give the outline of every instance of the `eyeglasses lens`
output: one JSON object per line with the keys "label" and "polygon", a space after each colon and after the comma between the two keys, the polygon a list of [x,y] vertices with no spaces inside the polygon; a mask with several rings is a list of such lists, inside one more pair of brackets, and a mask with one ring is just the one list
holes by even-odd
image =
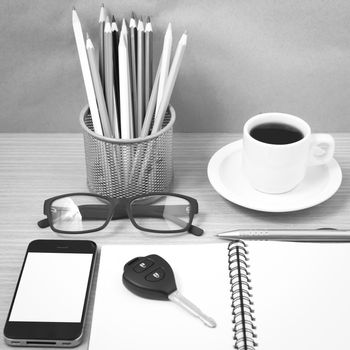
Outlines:
{"label": "eyeglasses lens", "polygon": [[50,208],[51,220],[54,227],[59,230],[69,232],[75,232],[98,229],[103,226],[109,214],[109,202],[101,198],[83,195],[76,195],[59,198],[52,203]]}
{"label": "eyeglasses lens", "polygon": [[190,218],[190,203],[185,199],[179,197],[166,195],[154,195],[152,196],[147,196],[136,199],[131,203],[131,212],[135,221],[141,228],[166,232],[184,229],[188,226]]}

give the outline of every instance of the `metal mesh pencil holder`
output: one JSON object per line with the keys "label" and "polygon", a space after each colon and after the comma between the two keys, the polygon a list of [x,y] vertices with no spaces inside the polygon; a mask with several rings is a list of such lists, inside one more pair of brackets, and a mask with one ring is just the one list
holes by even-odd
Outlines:
{"label": "metal mesh pencil holder", "polygon": [[118,139],[110,138],[98,135],[93,132],[93,125],[88,105],[81,110],[80,123],[83,131],[85,151],[86,168],[87,176],[87,184],[90,191],[97,194],[114,198],[128,198],[137,195],[153,192],[169,191],[173,177],[173,152],[172,148],[173,136],[173,127],[176,117],[174,108],[170,105],[164,119],[162,129],[157,133],[144,138],[130,139]]}

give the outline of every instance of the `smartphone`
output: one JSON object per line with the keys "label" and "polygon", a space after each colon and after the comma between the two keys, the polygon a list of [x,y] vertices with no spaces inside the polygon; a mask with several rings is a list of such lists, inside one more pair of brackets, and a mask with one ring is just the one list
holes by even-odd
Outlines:
{"label": "smartphone", "polygon": [[88,302],[93,276],[97,253],[97,247],[94,242],[86,240],[35,240],[29,244],[22,267],[4,329],[5,340],[8,345],[19,346],[74,347],[81,343],[87,310]]}

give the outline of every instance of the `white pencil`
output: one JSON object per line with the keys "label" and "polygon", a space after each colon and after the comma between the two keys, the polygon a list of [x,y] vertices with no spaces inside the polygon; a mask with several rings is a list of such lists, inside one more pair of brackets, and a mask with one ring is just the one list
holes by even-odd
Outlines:
{"label": "white pencil", "polygon": [[186,47],[187,43],[187,31],[181,37],[178,44],[174,57],[166,83],[162,100],[159,109],[156,113],[154,124],[152,130],[152,134],[156,133],[161,129],[164,118],[165,113],[167,109],[175,83],[181,64]]}
{"label": "white pencil", "polygon": [[135,137],[138,137],[140,135],[143,121],[144,117],[145,105],[144,87],[145,69],[144,65],[145,61],[144,56],[144,40],[145,36],[144,29],[144,25],[142,19],[138,21],[137,34],[137,115],[138,116],[134,115],[136,124],[135,127]]}
{"label": "white pencil", "polygon": [[142,138],[147,136],[148,135],[152,119],[153,119],[155,108],[158,89],[159,84],[160,72],[161,63],[162,57],[160,57],[159,63],[151,94],[147,107],[145,116],[140,136]]}
{"label": "white pencil", "polygon": [[156,113],[158,112],[164,93],[165,84],[168,77],[170,61],[171,56],[172,44],[172,28],[171,23],[169,23],[164,37],[161,66],[160,77],[158,91],[156,109]]}
{"label": "white pencil", "polygon": [[129,41],[128,45],[130,45],[129,49],[130,71],[131,81],[132,103],[132,108],[134,117],[137,118],[137,62],[137,36],[136,21],[136,17],[134,12],[132,12],[129,25],[130,32]]}
{"label": "white pencil", "polygon": [[72,20],[74,33],[79,56],[83,77],[90,110],[94,130],[96,134],[103,135],[99,113],[97,105],[95,93],[87,55],[85,47],[85,41],[83,36],[81,24],[75,8],[73,8],[72,15]]}
{"label": "white pencil", "polygon": [[113,137],[110,124],[104,95],[100,76],[98,68],[95,57],[95,50],[91,40],[87,35],[86,45],[86,49],[87,53],[94,86],[95,92],[100,114],[102,127],[103,129],[103,134],[108,137]]}
{"label": "white pencil", "polygon": [[146,110],[148,105],[152,89],[153,83],[153,33],[152,26],[150,21],[150,17],[148,17],[147,22],[145,26],[145,106]]}
{"label": "white pencil", "polygon": [[127,30],[124,18],[123,21],[119,43],[118,49],[119,63],[119,71],[120,93],[120,102],[121,124],[121,139],[128,139],[133,138],[133,121],[132,117],[131,94],[131,87],[130,74],[129,61],[127,39]]}

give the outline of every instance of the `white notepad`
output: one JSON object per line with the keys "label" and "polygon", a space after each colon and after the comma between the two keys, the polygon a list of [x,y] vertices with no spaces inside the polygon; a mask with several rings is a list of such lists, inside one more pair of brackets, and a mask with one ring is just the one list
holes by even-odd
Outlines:
{"label": "white notepad", "polygon": [[337,350],[350,348],[350,244],[299,243],[265,242],[248,243],[249,261],[253,291],[252,289],[256,321],[257,349],[270,350]]}
{"label": "white notepad", "polygon": [[[204,349],[232,349],[232,322],[230,295],[230,288],[227,265],[227,242],[216,244],[164,245],[117,245],[103,246],[101,252],[89,350],[113,349],[120,350],[159,350]],[[145,256],[151,254],[157,254],[166,259],[174,271],[178,289],[184,296],[194,303],[204,312],[215,319],[218,325],[216,328],[208,328],[198,319],[189,314],[177,305],[169,301],[161,301],[144,299],[133,294],[125,288],[122,282],[123,267],[125,263],[137,256]]]}
{"label": "white notepad", "polygon": [[[129,350],[232,349],[234,345],[243,350],[312,350],[347,349],[350,343],[350,275],[348,271],[350,264],[350,244],[332,244],[265,242],[249,242],[245,250],[232,243],[229,250],[226,242],[214,244],[169,245],[118,245],[102,247],[89,350],[112,349]],[[167,260],[173,268],[179,291],[217,321],[217,328],[211,329],[170,301],[155,301],[141,298],[128,291],[122,283],[123,266],[131,258],[156,253]],[[240,318],[239,310],[244,310],[244,318]],[[233,324],[234,318],[245,322]],[[229,251],[231,256],[231,264],[227,263]],[[251,296],[247,294],[248,286],[253,288],[249,292]],[[235,298],[233,311],[231,297]],[[249,281],[244,277],[249,272]],[[247,257],[249,266],[245,269]],[[255,319],[249,322],[251,315]]]}

